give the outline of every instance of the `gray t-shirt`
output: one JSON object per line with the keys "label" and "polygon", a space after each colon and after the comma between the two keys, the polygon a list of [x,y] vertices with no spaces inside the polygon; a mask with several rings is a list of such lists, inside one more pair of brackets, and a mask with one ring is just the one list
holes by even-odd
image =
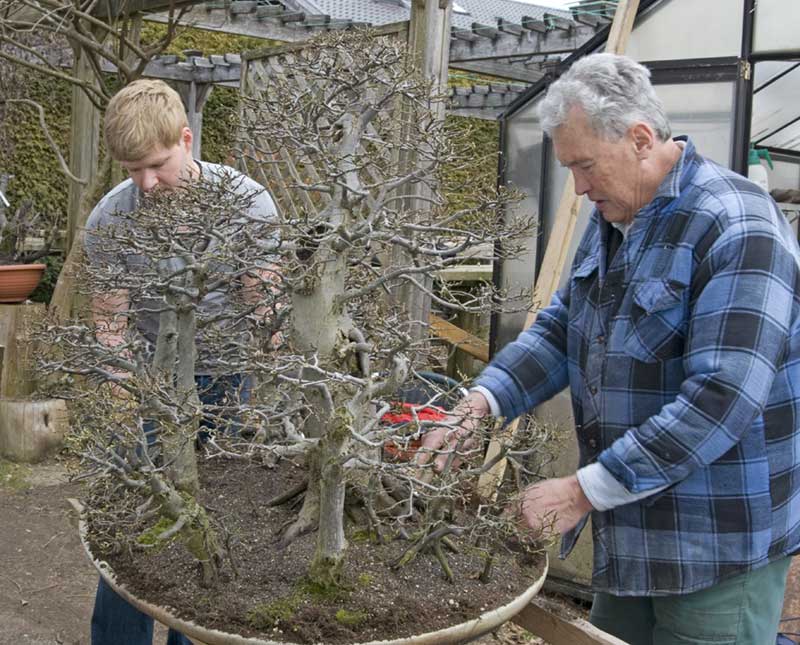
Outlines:
{"label": "gray t-shirt", "polygon": [[[98,235],[92,235],[92,231],[116,224],[118,220],[115,214],[132,212],[138,207],[142,194],[131,180],[127,179],[108,192],[94,208],[87,221],[84,245],[90,262],[96,264],[107,262],[111,259],[106,257],[102,249],[102,238]],[[218,182],[229,181],[236,193],[242,195],[252,195],[252,202],[247,214],[250,218],[265,221],[274,220],[277,215],[277,209],[271,195],[264,187],[245,175],[230,167],[206,162],[198,162],[204,181]],[[155,343],[159,325],[158,301],[144,301],[137,307],[136,318],[136,328],[151,343]],[[214,314],[227,306],[229,299],[228,290],[216,290],[205,296],[200,306],[202,313]],[[128,271],[133,272],[147,262],[141,255],[127,254],[122,258]],[[214,372],[211,366],[203,365],[203,359],[198,366],[198,374]],[[204,353],[203,348],[199,348],[202,358]]]}

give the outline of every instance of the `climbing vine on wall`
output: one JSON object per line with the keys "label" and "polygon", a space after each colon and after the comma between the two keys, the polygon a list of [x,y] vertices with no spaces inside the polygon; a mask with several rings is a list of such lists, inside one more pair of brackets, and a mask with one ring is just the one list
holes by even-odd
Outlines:
{"label": "climbing vine on wall", "polygon": [[[9,185],[7,195],[14,209],[24,199],[31,199],[35,208],[58,215],[65,227],[68,183],[39,125],[37,113],[33,108],[18,104],[7,104],[0,113],[0,173],[13,175],[14,179]],[[202,157],[210,162],[224,163],[232,161],[232,148],[236,134],[239,102],[237,88],[215,87],[205,105],[202,139]],[[70,142],[70,120],[71,88],[67,83],[31,73],[18,76],[25,82],[16,81],[19,86],[14,88],[15,95],[37,101],[44,107],[47,124],[56,141],[66,155]],[[277,43],[254,38],[195,29],[184,29],[172,43],[166,53],[181,54],[186,50],[199,50],[204,55],[240,52]],[[457,128],[463,130],[472,141],[477,155],[496,154],[498,137],[497,122],[449,117]],[[476,182],[489,188],[496,183],[496,163],[491,161],[480,166],[480,175],[467,177],[464,170],[456,168],[446,169],[443,181],[452,192],[458,193],[462,186]],[[38,300],[47,300],[60,265],[60,258],[50,258],[48,276],[36,295]],[[164,33],[165,26],[155,23],[145,23],[142,30],[142,41],[151,42]],[[451,78],[451,84],[463,84],[467,81],[456,75]],[[454,204],[460,208],[465,205],[456,197]]]}

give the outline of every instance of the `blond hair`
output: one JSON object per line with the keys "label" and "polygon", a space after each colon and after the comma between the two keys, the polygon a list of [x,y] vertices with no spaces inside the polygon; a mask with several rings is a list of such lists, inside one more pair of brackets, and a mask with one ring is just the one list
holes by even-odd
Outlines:
{"label": "blond hair", "polygon": [[109,102],[105,115],[104,130],[107,147],[113,159],[120,161],[139,161],[158,147],[170,148],[179,142],[183,128],[189,126],[185,109],[178,93],[162,80],[141,79],[131,83],[118,92]]}

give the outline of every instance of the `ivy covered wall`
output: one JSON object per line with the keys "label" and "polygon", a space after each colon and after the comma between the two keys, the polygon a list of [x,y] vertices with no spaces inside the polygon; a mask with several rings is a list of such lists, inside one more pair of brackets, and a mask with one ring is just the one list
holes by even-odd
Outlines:
{"label": "ivy covered wall", "polygon": [[[40,127],[37,111],[30,106],[8,103],[0,114],[0,173],[14,175],[6,193],[14,209],[25,199],[31,199],[36,209],[58,215],[65,227],[68,185],[57,160]],[[236,128],[238,92],[235,88],[215,87],[205,105],[201,157],[208,161],[220,163],[230,162]],[[33,99],[43,106],[47,123],[53,137],[66,156],[69,151],[71,87],[65,82],[27,72],[18,76],[25,79],[12,89],[18,97]],[[271,44],[266,40],[186,28],[173,42],[166,53],[180,54],[186,49],[200,50],[204,55],[240,52]],[[493,154],[497,151],[498,131],[496,122],[451,117],[457,129],[467,131],[478,155]],[[456,193],[461,182],[470,181],[492,188],[496,181],[496,162],[481,164],[472,177],[465,177],[462,171],[454,171],[443,179]],[[36,293],[37,300],[47,300],[61,263],[57,258],[52,261],[42,289]],[[146,22],[141,33],[144,42],[152,41],[164,32],[164,25]],[[453,74],[451,84],[465,84],[485,82],[481,77]],[[462,206],[456,195],[455,204]]]}

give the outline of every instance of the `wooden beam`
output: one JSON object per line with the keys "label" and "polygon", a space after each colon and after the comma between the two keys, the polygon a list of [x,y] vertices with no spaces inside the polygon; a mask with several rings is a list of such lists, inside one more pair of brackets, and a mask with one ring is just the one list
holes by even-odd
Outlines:
{"label": "wooden beam", "polygon": [[537,597],[511,620],[551,645],[628,645],[626,642],[597,628],[587,621],[579,618],[570,618],[562,616],[558,609],[544,599]]}
{"label": "wooden beam", "polygon": [[462,40],[469,42],[473,42],[479,40],[481,37],[477,35],[471,30],[456,27],[452,25],[451,30],[451,37],[455,39]]}
{"label": "wooden beam", "polygon": [[523,63],[511,63],[503,61],[485,60],[458,62],[451,63],[450,68],[475,73],[483,74],[506,79],[528,83],[533,83],[539,80],[544,74],[535,66],[526,67]]}
{"label": "wooden beam", "polygon": [[572,30],[577,26],[575,22],[561,17],[557,15],[545,12],[543,16],[545,22],[550,29],[557,29],[568,32]]}
{"label": "wooden beam", "polygon": [[109,0],[94,3],[94,8],[91,13],[96,17],[103,19],[117,19],[122,16],[131,16],[137,13],[143,12],[166,11],[172,8],[180,8],[189,5],[199,5],[204,3],[204,0]]}
{"label": "wooden beam", "polygon": [[497,21],[499,31],[510,34],[516,36],[521,36],[523,32],[522,26],[511,22],[502,18],[498,18]]}
{"label": "wooden beam", "polygon": [[[315,28],[303,28],[301,23],[297,22],[300,12],[295,13],[292,20],[284,22],[280,19],[288,14],[282,9],[278,12],[271,6],[264,7],[258,6],[255,14],[233,15],[225,8],[214,8],[207,10],[202,7],[194,7],[186,12],[181,21],[182,25],[205,30],[287,42],[295,42],[306,41],[316,31],[324,31],[325,27]],[[145,16],[148,21],[166,23],[168,19],[166,13],[152,13]]]}
{"label": "wooden beam", "polygon": [[573,13],[574,19],[578,22],[592,27],[598,29],[603,27],[610,22],[605,16],[600,15],[579,9]]}
{"label": "wooden beam", "polygon": [[484,362],[489,362],[489,346],[487,342],[479,338],[443,319],[431,313],[429,316],[429,323],[431,332],[436,336],[444,340],[451,345]]}
{"label": "wooden beam", "polygon": [[[537,281],[534,283],[532,306],[526,318],[524,329],[527,329],[534,321],[539,309],[548,305],[560,283],[575,226],[582,201],[582,196],[576,194],[573,176],[569,172],[564,188]],[[639,0],[620,0],[613,21],[605,51],[617,53],[624,53],[638,8]],[[502,459],[480,477],[478,485],[478,494],[485,498],[494,498],[505,474],[506,460]],[[491,441],[487,450],[486,461],[492,460],[500,453],[503,443],[516,432],[520,419],[516,419]]]}
{"label": "wooden beam", "polygon": [[472,30],[476,35],[493,40],[500,35],[500,31],[496,28],[476,22],[471,23]]}
{"label": "wooden beam", "polygon": [[257,6],[256,0],[234,0],[230,5],[229,11],[233,15],[238,15],[255,13]]}
{"label": "wooden beam", "polygon": [[548,31],[547,25],[544,21],[527,16],[523,16],[521,22],[522,26],[527,30],[534,31],[544,34]]}
{"label": "wooden beam", "polygon": [[[143,73],[143,77],[160,79],[165,81],[194,82],[200,84],[238,84],[241,77],[241,57],[237,54],[226,54],[206,57],[195,55],[188,56],[186,60],[182,61],[175,55],[167,55],[154,58],[147,65]],[[113,73],[117,71],[116,66],[107,61],[103,61],[102,68],[104,72]]]}
{"label": "wooden beam", "polygon": [[492,38],[483,38],[473,42],[468,42],[458,38],[452,39],[450,45],[450,61],[469,61],[481,59],[506,58],[537,54],[550,54],[570,52],[581,46],[595,35],[595,29],[586,25],[578,25],[570,31],[555,29],[542,32],[529,30],[536,23],[523,21],[522,25],[526,30],[519,36],[494,30],[498,33]]}

